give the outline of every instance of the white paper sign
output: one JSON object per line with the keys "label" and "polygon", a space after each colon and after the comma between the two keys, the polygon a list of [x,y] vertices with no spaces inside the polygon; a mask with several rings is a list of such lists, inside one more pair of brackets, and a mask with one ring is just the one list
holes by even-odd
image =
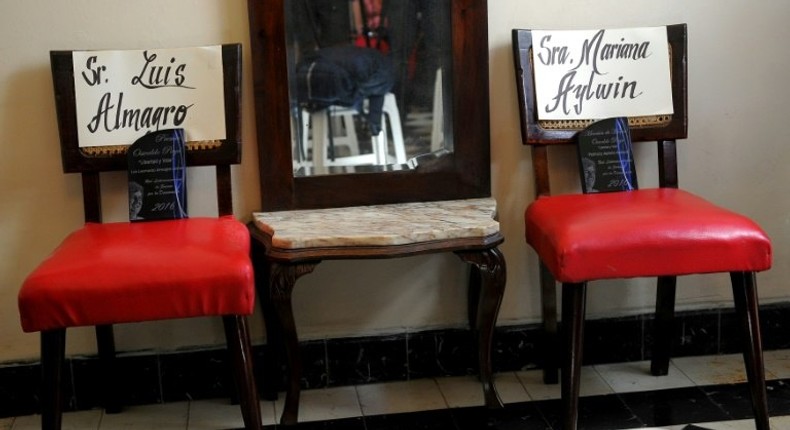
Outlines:
{"label": "white paper sign", "polygon": [[83,147],[131,144],[147,132],[169,128],[184,128],[187,141],[199,141],[226,138],[224,107],[222,52],[220,46],[190,48],[108,51],[74,51],[73,58],[79,146]]}
{"label": "white paper sign", "polygon": [[597,119],[621,116],[641,116],[673,113],[669,58],[666,27],[651,27],[647,28],[549,31],[533,30],[533,48],[532,57],[534,68],[538,118],[542,120]]}

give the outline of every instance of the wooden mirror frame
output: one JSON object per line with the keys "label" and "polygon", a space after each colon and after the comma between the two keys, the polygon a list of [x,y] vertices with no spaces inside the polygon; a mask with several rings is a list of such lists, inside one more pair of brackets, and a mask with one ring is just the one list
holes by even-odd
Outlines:
{"label": "wooden mirror frame", "polygon": [[453,72],[452,78],[453,152],[425,166],[414,170],[294,177],[292,159],[292,139],[290,118],[284,10],[284,0],[248,0],[253,75],[262,207],[264,211],[323,208],[484,197],[490,196],[490,127],[489,110],[487,0],[451,0]]}

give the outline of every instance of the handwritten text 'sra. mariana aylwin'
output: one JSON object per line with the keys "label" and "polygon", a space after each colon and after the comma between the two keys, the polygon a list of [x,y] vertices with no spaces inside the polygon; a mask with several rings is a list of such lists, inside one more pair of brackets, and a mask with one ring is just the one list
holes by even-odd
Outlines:
{"label": "handwritten text 'sra. mariana aylwin'", "polygon": [[[221,51],[219,47],[160,50],[120,51],[86,51],[74,53],[74,74],[77,99],[81,146],[89,146],[115,144],[129,144],[141,135],[152,131],[169,128],[183,128],[188,131],[192,140],[224,139],[224,107]],[[206,132],[209,136],[194,136]]]}
{"label": "handwritten text 'sra. mariana aylwin'", "polygon": [[628,116],[670,113],[672,108],[668,48],[665,27],[652,28],[580,31],[533,31],[533,62],[535,69],[537,100],[539,104],[539,118],[544,119],[591,119],[618,116]]}

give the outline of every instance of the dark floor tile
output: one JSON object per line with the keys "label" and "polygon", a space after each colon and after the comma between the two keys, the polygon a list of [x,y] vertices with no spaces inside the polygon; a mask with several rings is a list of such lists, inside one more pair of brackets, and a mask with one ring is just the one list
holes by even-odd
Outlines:
{"label": "dark floor tile", "polygon": [[0,368],[0,403],[0,418],[22,415],[27,415],[39,412],[38,402],[39,396],[39,382],[41,378],[41,369],[39,365],[21,365],[17,366],[8,366]]}
{"label": "dark floor tile", "polygon": [[726,412],[703,391],[697,387],[682,388],[634,393],[620,394],[619,396],[628,408],[636,414],[640,421],[649,426],[663,426],[702,422],[721,421],[730,419]]}
{"label": "dark floor tile", "polygon": [[790,314],[785,303],[781,305],[761,306],[760,311],[760,316],[763,345],[764,349],[785,349],[790,348],[790,336],[787,336],[788,328],[790,328]]}
{"label": "dark floor tile", "polygon": [[426,332],[409,333],[407,336],[407,345],[408,375],[409,379],[416,379],[436,377],[441,375],[437,361],[437,345],[436,332],[432,331],[424,331]]}
{"label": "dark floor tile", "polygon": [[379,338],[358,338],[334,340],[327,341],[327,348],[329,360],[329,367],[330,385],[334,385],[336,380],[338,385],[352,385],[386,381],[403,380],[407,379],[407,363],[406,340],[405,335],[385,339]]}
{"label": "dark floor tile", "polygon": [[719,339],[719,347],[718,354],[728,354],[739,353],[743,351],[743,342],[741,338],[741,329],[740,320],[733,309],[725,309],[720,311],[720,317],[719,328],[721,335]]}
{"label": "dark floor tile", "polygon": [[[353,417],[355,418],[340,419],[325,421],[301,422],[294,425],[285,426],[280,424],[263,426],[261,430],[364,430],[366,429],[363,417]],[[228,429],[231,430],[246,430],[242,428],[237,429]]]}
{"label": "dark floor tile", "polygon": [[415,379],[442,376],[456,376],[474,374],[478,373],[477,364],[477,351],[470,330],[452,329],[451,330],[433,331],[410,334],[408,340],[409,379]]}
{"label": "dark floor tile", "polygon": [[229,397],[234,389],[228,357],[229,352],[225,349],[216,350],[189,351],[170,354],[164,354],[160,356],[162,387],[162,394],[165,402]]}
{"label": "dark floor tile", "polygon": [[767,390],[769,409],[770,416],[786,415],[790,415],[790,379],[785,379],[781,380],[777,380],[767,381]]}
{"label": "dark floor tile", "polygon": [[[263,400],[276,400],[279,392],[285,391],[288,386],[289,369],[287,355],[284,344],[280,343],[267,344],[252,347],[253,361],[255,368],[255,377],[258,389]],[[299,356],[302,363],[302,370],[300,380],[300,385],[302,389],[324,388],[328,386],[328,373],[326,357],[326,340],[313,340],[299,342]]]}
{"label": "dark floor tile", "polygon": [[72,369],[74,380],[74,390],[77,409],[82,410],[94,408],[102,406],[102,382],[106,379],[100,374],[99,360],[96,358],[76,358],[72,360]]}
{"label": "dark floor tile", "polygon": [[[112,395],[116,395],[121,407],[134,405],[153,404],[162,402],[159,356],[155,354],[119,354],[115,360],[115,366],[114,373],[109,377],[109,389],[116,390]],[[108,382],[108,377],[102,373],[99,358],[73,358],[71,366],[74,378],[74,390],[77,409],[83,410],[103,406],[108,397],[104,387]]]}
{"label": "dark floor tile", "polygon": [[679,318],[677,342],[672,345],[673,351],[672,356],[684,356],[713,355],[717,354],[720,347],[720,341],[721,333],[719,329],[720,319],[720,314],[717,312],[704,312],[688,313],[682,314]]}
{"label": "dark floor tile", "polygon": [[474,374],[478,374],[477,353],[477,348],[471,332],[467,330],[445,330],[436,334],[436,363],[439,369],[440,375],[454,376]]}
{"label": "dark floor tile", "polygon": [[495,430],[551,430],[540,411],[531,403],[507,404],[503,409],[491,409],[484,407],[451,409],[458,430],[482,430],[486,429]]}
{"label": "dark floor tile", "polygon": [[307,389],[323,388],[330,386],[329,373],[327,359],[327,342],[324,340],[311,341],[300,343],[300,351],[303,369],[301,380],[301,389]]}
{"label": "dark floor tile", "polygon": [[729,384],[727,385],[721,385],[700,387],[701,390],[710,398],[712,402],[720,407],[730,419],[743,419],[752,417],[752,410],[750,394],[747,384]]}
{"label": "dark floor tile", "polygon": [[326,421],[306,422],[300,423],[295,426],[283,427],[285,426],[278,426],[278,429],[293,430],[366,430],[364,419],[363,417],[356,417],[354,418],[341,419]]}
{"label": "dark floor tile", "polygon": [[524,370],[537,367],[539,358],[538,353],[540,349],[541,338],[543,335],[541,329],[537,326],[527,328],[523,327],[505,328],[496,331],[493,338],[492,365],[495,372],[502,372],[509,371]]}
{"label": "dark floor tile", "polygon": [[643,359],[643,316],[635,316],[612,319],[590,320],[585,322],[585,337],[583,358],[584,364],[593,364],[638,361]]}
{"label": "dark floor tile", "polygon": [[458,430],[454,420],[453,415],[449,409],[441,409],[443,410],[425,411],[410,413],[369,416],[364,418],[366,430]]}
{"label": "dark floor tile", "polygon": [[254,368],[254,376],[261,400],[268,400],[272,401],[277,399],[278,393],[286,390],[287,371],[284,362],[285,360],[280,359],[277,349],[268,344],[256,345],[252,347],[252,357]]}
{"label": "dark floor tile", "polygon": [[[754,413],[752,408],[750,391],[747,383],[740,384],[708,386],[701,388],[711,399],[714,403],[718,404],[720,408],[726,412],[730,419],[754,419]],[[770,416],[790,415],[790,380],[772,380],[766,382],[767,389],[768,407]]]}
{"label": "dark floor tile", "polygon": [[140,355],[121,356],[117,357],[117,372],[115,376],[118,382],[114,385],[119,390],[121,401],[124,406],[162,403],[159,355]]}
{"label": "dark floor tile", "polygon": [[[623,402],[617,395],[607,395],[603,396],[583,397],[579,398],[578,430],[605,430],[638,428],[644,426],[641,421]],[[533,402],[552,428],[557,429],[561,428],[561,404],[559,400]]]}
{"label": "dark floor tile", "polygon": [[[702,355],[712,355],[718,353],[719,345],[719,312],[705,312],[692,312],[677,314],[673,321],[671,349],[670,353],[671,357]],[[645,354],[648,359],[653,355],[655,321],[652,317],[645,321]]]}

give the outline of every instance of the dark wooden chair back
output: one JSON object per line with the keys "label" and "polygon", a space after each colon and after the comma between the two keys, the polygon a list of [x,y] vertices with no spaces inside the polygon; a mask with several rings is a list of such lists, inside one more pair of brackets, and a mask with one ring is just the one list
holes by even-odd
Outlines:
{"label": "dark wooden chair back", "polygon": [[[536,102],[534,72],[532,63],[533,47],[532,32],[528,30],[515,29],[512,34],[518,92],[518,100],[520,104],[522,143],[532,147],[532,159],[537,196],[550,195],[548,160],[548,146],[553,145],[574,143],[574,135],[593,121],[572,121],[538,120]],[[659,183],[661,187],[678,187],[677,173],[676,140],[687,138],[687,32],[685,23],[667,26],[673,106],[674,114],[645,117],[628,117],[633,142],[656,141],[658,145]]]}
{"label": "dark wooden chair back", "polygon": [[[79,147],[72,51],[52,51],[50,55],[60,138],[63,169],[65,173],[82,173],[84,206],[86,222],[102,222],[99,172],[127,170],[126,146]],[[226,138],[219,141],[187,142],[186,162],[188,166],[216,166],[218,207],[220,215],[232,215],[232,199],[230,165],[241,163],[241,44],[227,44],[222,46],[222,53],[224,80],[224,99]]]}

